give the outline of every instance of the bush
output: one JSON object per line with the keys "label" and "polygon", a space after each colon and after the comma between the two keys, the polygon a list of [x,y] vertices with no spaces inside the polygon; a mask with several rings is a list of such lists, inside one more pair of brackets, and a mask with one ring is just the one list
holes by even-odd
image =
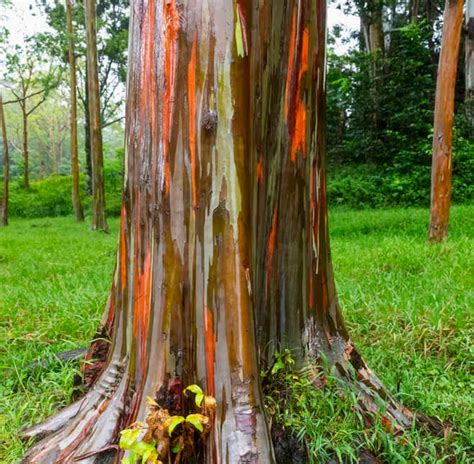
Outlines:
{"label": "bush", "polygon": [[[403,153],[400,153],[394,165],[385,168],[373,165],[331,166],[328,173],[328,200],[330,205],[340,205],[351,208],[372,208],[392,206],[428,206],[430,201],[431,175],[431,166],[424,160],[420,163],[403,163]],[[453,162],[452,197],[454,203],[462,203],[472,201],[474,197],[474,144],[458,136],[454,145]],[[431,144],[419,158],[427,158],[430,162],[431,150]]]}
{"label": "bush", "polygon": [[[10,194],[9,213],[11,217],[24,217],[31,218],[65,216],[74,214],[71,195],[72,180],[70,176],[54,176],[45,179],[31,182],[31,186],[29,190],[25,190],[20,181],[13,181],[11,184]],[[106,192],[106,210],[108,215],[117,217],[120,213],[122,177],[120,173],[114,172],[108,172],[105,178]],[[91,197],[85,194],[85,177],[81,176],[80,182],[81,202],[86,213],[90,212],[91,208]]]}

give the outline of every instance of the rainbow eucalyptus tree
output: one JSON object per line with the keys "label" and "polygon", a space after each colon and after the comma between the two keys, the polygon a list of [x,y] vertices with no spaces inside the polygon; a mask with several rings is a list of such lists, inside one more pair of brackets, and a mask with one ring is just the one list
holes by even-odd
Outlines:
{"label": "rainbow eucalyptus tree", "polygon": [[452,163],[452,145],[455,102],[455,89],[463,18],[464,0],[447,0],[443,20],[443,35],[438,70],[434,116],[431,194],[429,233],[429,241],[434,242],[439,242],[445,239],[448,234],[449,217],[451,197]]}
{"label": "rainbow eucalyptus tree", "polygon": [[87,367],[85,377],[93,386],[84,397],[45,422],[26,431],[26,437],[44,437],[24,458],[27,463],[83,462],[119,462],[122,455],[116,447],[119,431],[138,420],[144,421],[150,412],[146,398],[180,392],[183,386],[196,383],[217,400],[217,411],[199,461],[209,463],[275,463],[262,403],[259,370],[271,361],[274,347],[287,346],[295,351],[300,364],[308,363],[317,370],[322,355],[358,390],[364,410],[375,411],[378,396],[388,424],[403,428],[411,426],[413,416],[395,402],[363,362],[349,338],[337,302],[329,252],[324,159],[325,1],[221,0],[136,0],[132,4],[126,140],[127,157],[117,266],[101,332],[111,335],[109,348],[99,341],[92,343],[88,359],[107,359]]}

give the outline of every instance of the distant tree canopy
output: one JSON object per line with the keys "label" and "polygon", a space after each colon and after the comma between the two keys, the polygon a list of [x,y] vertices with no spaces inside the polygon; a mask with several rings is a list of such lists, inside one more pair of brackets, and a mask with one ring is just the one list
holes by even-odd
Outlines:
{"label": "distant tree canopy", "polygon": [[[123,86],[126,80],[129,13],[129,0],[98,0],[97,5],[97,12],[99,75],[101,97],[102,121],[104,126],[111,123],[120,117],[119,111],[123,106],[125,95]],[[68,43],[65,7],[64,3],[51,0],[37,0],[38,6],[45,12],[51,31],[41,33],[36,35],[36,40],[66,67],[68,60]],[[79,99],[83,107],[87,106],[85,86],[86,77],[85,58],[85,20],[84,5],[82,1],[77,1],[74,10],[75,46],[76,54],[78,58],[78,71],[80,82],[78,93]]]}

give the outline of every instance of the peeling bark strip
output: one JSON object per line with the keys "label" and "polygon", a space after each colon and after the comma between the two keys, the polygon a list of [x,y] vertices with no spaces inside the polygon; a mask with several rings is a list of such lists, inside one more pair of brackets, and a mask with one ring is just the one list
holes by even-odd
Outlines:
{"label": "peeling bark strip", "polygon": [[[170,410],[181,410],[180,393],[185,385],[199,384],[217,400],[217,410],[200,461],[207,464],[244,463],[272,464],[275,460],[262,405],[259,369],[269,362],[276,346],[286,346],[317,370],[322,352],[359,394],[363,411],[373,411],[383,402],[387,428],[410,428],[414,416],[394,401],[364,363],[349,339],[337,301],[329,251],[324,160],[324,106],[325,0],[137,0],[132,3],[126,135],[127,157],[117,266],[103,326],[112,337],[107,360],[87,377],[98,379],[84,398],[45,422],[25,432],[26,437],[47,436],[26,454],[25,463],[101,462],[104,451],[117,464],[124,454],[114,448],[121,430],[148,417],[147,396],[168,400]],[[88,358],[100,357],[106,348],[97,343],[90,348]]]}
{"label": "peeling bark strip", "polygon": [[446,238],[448,233],[449,214],[451,199],[452,155],[452,136],[454,112],[456,78],[462,26],[463,22],[463,10],[464,0],[446,0],[446,5],[444,15],[442,44],[438,68],[433,139],[432,176],[431,191],[431,202],[429,236],[430,241],[439,242]]}

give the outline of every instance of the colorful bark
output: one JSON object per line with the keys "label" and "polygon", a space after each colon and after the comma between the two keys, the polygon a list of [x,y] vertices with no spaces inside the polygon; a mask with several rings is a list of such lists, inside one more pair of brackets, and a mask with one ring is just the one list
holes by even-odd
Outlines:
{"label": "colorful bark", "polygon": [[448,233],[449,214],[451,199],[452,155],[452,139],[456,77],[459,52],[461,31],[463,22],[463,10],[464,0],[447,0],[444,16],[442,46],[439,60],[435,107],[432,168],[431,201],[429,235],[430,242],[439,242],[446,238]]}
{"label": "colorful bark", "polygon": [[83,462],[93,462],[99,456],[89,456],[91,450],[100,450],[113,443],[118,431],[137,420],[145,421],[149,409],[145,398],[174,385],[199,384],[217,399],[216,419],[204,452],[203,462],[273,462],[272,449],[263,411],[255,346],[249,271],[250,249],[248,230],[251,218],[250,187],[249,99],[250,95],[248,43],[242,38],[244,57],[239,52],[235,31],[237,21],[244,37],[250,10],[244,2],[214,1],[211,9],[202,1],[178,2],[166,0],[142,0],[133,3],[127,113],[127,153],[124,201],[113,297],[114,313],[109,363],[83,401],[81,410],[72,421],[69,412],[62,413],[67,422],[32,450],[25,462],[55,462],[88,456]]}
{"label": "colorful bark", "polygon": [[[24,459],[29,463],[73,462],[94,463],[109,449],[113,463],[122,457],[116,450],[118,431],[138,420],[144,421],[149,411],[146,397],[172,397],[174,403],[185,385],[199,384],[217,400],[217,411],[199,463],[274,463],[274,458],[264,414],[259,382],[259,367],[270,364],[275,348],[287,345],[302,364],[304,360],[317,370],[322,354],[359,393],[363,411],[373,411],[383,397],[385,420],[399,428],[411,426],[413,416],[397,404],[363,362],[348,336],[337,301],[329,251],[324,153],[325,1],[221,0],[138,0],[132,4],[131,39],[127,111],[127,160],[119,248],[114,283],[104,323],[112,337],[107,366],[100,373],[95,385],[78,406],[74,404],[44,424],[27,431],[27,436],[49,433]],[[186,405],[172,404],[180,412]]]}

